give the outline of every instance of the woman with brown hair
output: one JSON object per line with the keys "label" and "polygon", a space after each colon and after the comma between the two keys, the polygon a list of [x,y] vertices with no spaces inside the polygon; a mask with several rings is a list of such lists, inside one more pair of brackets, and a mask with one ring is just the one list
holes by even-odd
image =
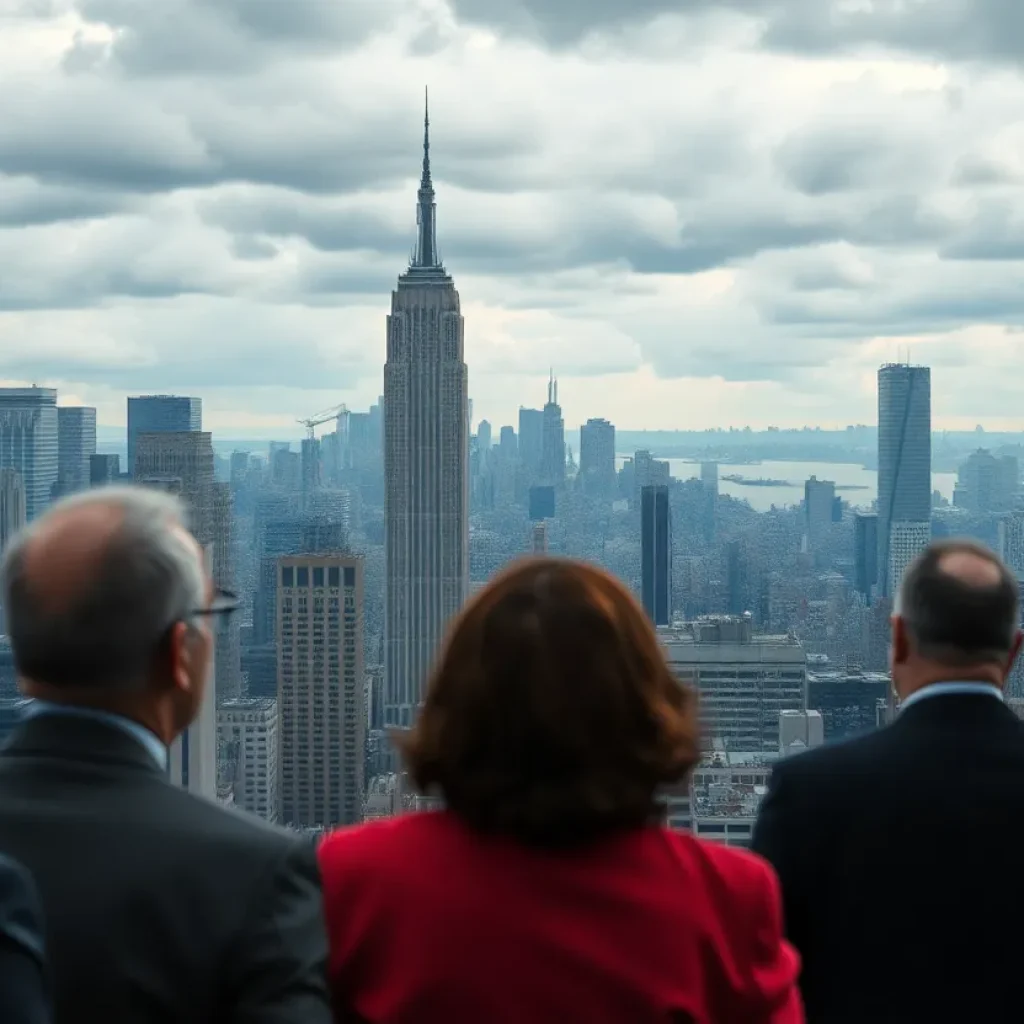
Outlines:
{"label": "woman with brown hair", "polygon": [[650,1024],[673,1021],[724,1024],[800,1024],[803,1018],[796,986],[799,959],[782,938],[779,890],[770,868],[751,854],[709,844],[663,827],[660,788],[681,781],[700,757],[693,696],[672,677],[648,619],[624,586],[598,568],[570,561],[543,559],[516,564],[475,596],[453,626],[414,728],[395,739],[419,791],[442,798],[445,810],[420,812],[336,832],[319,849],[331,950],[330,975],[339,1021],[359,1020],[374,1024]]}

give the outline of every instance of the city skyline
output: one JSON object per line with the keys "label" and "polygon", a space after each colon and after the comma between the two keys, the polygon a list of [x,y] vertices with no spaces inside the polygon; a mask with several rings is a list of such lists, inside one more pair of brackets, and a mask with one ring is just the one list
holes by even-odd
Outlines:
{"label": "city skyline", "polygon": [[0,129],[0,257],[8,268],[0,293],[0,385],[41,383],[58,388],[63,403],[96,406],[101,426],[121,425],[126,395],[160,391],[202,397],[210,430],[227,436],[279,436],[299,418],[341,401],[367,409],[381,391],[380,321],[394,266],[413,242],[405,214],[422,84],[428,81],[444,117],[446,220],[439,244],[459,271],[465,311],[473,327],[470,361],[476,419],[514,424],[516,407],[540,402],[549,366],[554,365],[567,425],[603,415],[622,429],[870,423],[877,366],[903,356],[931,367],[937,428],[1024,426],[1008,366],[1021,355],[1020,140],[1016,122],[1024,81],[1002,39],[1014,36],[999,4],[933,24],[915,9],[843,13],[836,4],[702,2],[676,17],[669,3],[601,4],[597,14],[563,4],[398,1],[347,8],[293,0],[285,24],[253,9],[235,19],[192,0],[176,1],[174,43],[148,5],[95,5],[57,0],[6,5],[0,24],[0,79],[14,112]]}

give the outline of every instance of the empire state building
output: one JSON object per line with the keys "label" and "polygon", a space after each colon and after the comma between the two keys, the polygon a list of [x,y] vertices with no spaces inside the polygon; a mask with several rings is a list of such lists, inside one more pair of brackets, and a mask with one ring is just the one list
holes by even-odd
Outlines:
{"label": "empire state building", "polygon": [[430,166],[429,111],[425,114],[422,176],[418,193],[418,241],[409,269],[399,277],[387,323],[387,352],[384,373],[385,548],[386,568],[385,623],[385,717],[388,725],[404,727],[413,723],[436,652],[448,625],[463,604],[468,588],[468,461],[469,457],[468,376],[464,356],[464,327],[459,295],[439,258],[436,237],[436,206]]}

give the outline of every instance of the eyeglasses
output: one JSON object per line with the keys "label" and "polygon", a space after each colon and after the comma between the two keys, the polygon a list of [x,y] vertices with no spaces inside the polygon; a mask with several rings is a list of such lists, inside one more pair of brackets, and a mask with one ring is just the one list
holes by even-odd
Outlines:
{"label": "eyeglasses", "polygon": [[210,605],[204,608],[193,610],[190,616],[226,616],[236,611],[241,606],[241,601],[235,593],[221,588],[216,588]]}

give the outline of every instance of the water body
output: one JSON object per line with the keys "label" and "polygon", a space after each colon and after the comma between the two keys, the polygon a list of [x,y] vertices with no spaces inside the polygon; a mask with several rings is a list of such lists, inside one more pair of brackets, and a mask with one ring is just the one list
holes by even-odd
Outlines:
{"label": "water body", "polygon": [[[781,507],[797,505],[804,499],[804,482],[812,476],[837,484],[837,494],[852,506],[870,508],[877,497],[877,471],[851,463],[765,461],[757,464],[719,464],[719,492],[746,501],[757,511],[768,511],[772,506]],[[682,459],[669,459],[672,477],[681,480],[700,477],[700,463]],[[951,501],[956,478],[956,473],[932,473],[932,488]],[[750,486],[720,479],[726,475],[734,475],[749,479],[763,479],[781,482],[765,486]],[[618,461],[620,468],[625,458],[620,455]]]}

